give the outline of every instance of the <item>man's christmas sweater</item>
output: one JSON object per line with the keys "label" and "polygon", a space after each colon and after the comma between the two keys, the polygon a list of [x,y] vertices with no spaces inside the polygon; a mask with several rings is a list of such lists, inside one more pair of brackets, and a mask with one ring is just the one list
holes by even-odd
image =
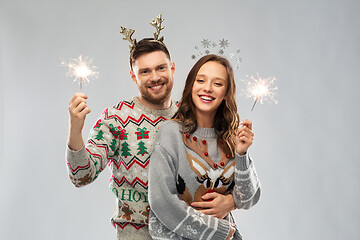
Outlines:
{"label": "man's christmas sweater", "polygon": [[72,182],[75,186],[80,187],[88,184],[95,180],[108,164],[112,174],[109,185],[111,190],[117,199],[117,204],[116,209],[112,218],[112,222],[123,239],[135,239],[126,233],[135,231],[128,228],[142,229],[147,228],[148,224],[149,211],[148,192],[148,170],[150,155],[152,151],[155,137],[161,122],[172,117],[178,108],[173,101],[171,107],[164,110],[155,110],[146,107],[135,97],[127,101],[123,101],[111,108],[106,109],[96,123],[91,132],[85,147],[78,151],[67,150],[67,163],[69,175]]}
{"label": "man's christmas sweater", "polygon": [[[217,135],[213,128],[197,128],[193,134],[181,134],[181,125],[174,121],[166,121],[159,129],[151,159],[149,171],[149,199],[151,208],[149,228],[152,239],[198,239],[221,240],[227,238],[232,221],[231,217],[226,219],[219,219],[201,213],[190,206],[192,202],[203,201],[201,197],[205,194],[211,192],[216,192],[224,195],[233,194],[235,204],[237,208],[249,209],[258,202],[260,195],[260,183],[257,176],[254,165],[248,154],[244,155],[235,154],[235,158],[230,158],[231,154],[225,152],[221,146],[222,142],[218,142]],[[241,234],[237,230],[233,239],[241,239]]]}

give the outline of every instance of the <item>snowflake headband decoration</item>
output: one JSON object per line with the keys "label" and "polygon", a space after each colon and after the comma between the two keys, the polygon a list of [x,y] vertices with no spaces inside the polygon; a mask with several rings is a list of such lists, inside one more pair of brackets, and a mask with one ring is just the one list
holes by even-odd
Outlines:
{"label": "snowflake headband decoration", "polygon": [[236,49],[234,52],[228,53],[226,51],[227,48],[229,48],[229,41],[224,39],[224,38],[218,41],[220,42],[217,43],[208,39],[204,38],[200,43],[201,47],[197,46],[195,46],[196,53],[192,54],[191,58],[195,60],[196,59],[209,54],[217,54],[227,58],[232,62],[235,69],[239,69],[239,65],[242,60],[243,59],[238,56],[240,53],[240,49]]}
{"label": "snowflake headband decoration", "polygon": [[[157,30],[153,33],[154,37],[154,40],[151,40],[157,42],[165,46],[163,42],[164,38],[164,36],[160,37],[160,32],[166,27],[162,26],[162,24],[164,21],[164,17],[163,19],[162,14],[160,14],[156,17],[156,21],[154,18],[150,23],[150,25],[152,25]],[[124,40],[128,40],[131,44],[130,46],[129,44],[130,52],[131,52],[135,49],[137,45],[137,41],[136,39],[132,39],[132,35],[134,34],[135,30],[130,28],[129,29],[128,31],[126,27],[121,26],[121,31],[119,32],[125,36],[123,39]]]}

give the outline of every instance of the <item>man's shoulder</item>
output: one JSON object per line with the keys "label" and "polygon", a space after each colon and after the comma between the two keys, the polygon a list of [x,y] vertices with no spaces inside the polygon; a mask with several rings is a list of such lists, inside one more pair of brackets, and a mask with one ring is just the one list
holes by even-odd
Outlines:
{"label": "man's shoulder", "polygon": [[172,103],[170,107],[166,109],[159,110],[150,108],[141,103],[141,101],[135,96],[127,100],[122,100],[112,107],[106,109],[105,111],[109,113],[110,115],[129,116],[145,116],[152,119],[153,120],[158,119],[163,120],[167,119],[171,119],[172,117],[178,109],[178,103],[174,101],[172,101]]}
{"label": "man's shoulder", "polygon": [[128,109],[134,109],[135,105],[135,101],[133,96],[132,98],[131,98],[127,100],[122,100],[112,107],[112,109],[114,109],[120,111],[127,108]]}

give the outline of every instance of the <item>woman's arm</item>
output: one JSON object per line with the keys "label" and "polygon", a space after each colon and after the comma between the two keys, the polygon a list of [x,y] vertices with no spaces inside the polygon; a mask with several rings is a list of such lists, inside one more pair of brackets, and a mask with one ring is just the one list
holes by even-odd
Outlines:
{"label": "woman's arm", "polygon": [[237,208],[248,209],[257,203],[259,199],[260,195],[260,183],[258,178],[256,172],[253,162],[250,157],[248,153],[248,148],[252,145],[254,137],[254,133],[252,131],[252,122],[246,119],[242,123],[242,127],[238,131],[236,137],[236,152],[235,157],[236,165],[234,178],[235,186],[233,191],[234,201]]}
{"label": "woman's arm", "polygon": [[234,200],[236,208],[241,209],[248,209],[253,206],[257,203],[260,197],[260,183],[258,178],[256,172],[253,162],[250,157],[248,153],[241,156],[236,153],[236,160],[234,179],[235,185],[233,191]]}

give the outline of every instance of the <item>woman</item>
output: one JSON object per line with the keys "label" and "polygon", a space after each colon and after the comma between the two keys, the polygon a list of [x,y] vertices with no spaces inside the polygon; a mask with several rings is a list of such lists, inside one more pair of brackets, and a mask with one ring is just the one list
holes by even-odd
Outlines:
{"label": "woman", "polygon": [[232,239],[241,239],[231,216],[221,219],[206,215],[192,207],[190,203],[202,201],[201,195],[214,191],[224,195],[233,194],[236,207],[247,209],[256,204],[260,195],[260,185],[252,161],[249,157],[247,151],[253,140],[252,124],[249,120],[244,120],[240,129],[235,98],[236,90],[232,67],[226,59],[216,55],[207,55],[198,60],[188,75],[179,108],[173,119],[162,124],[157,135],[151,158],[149,170],[149,201],[151,209],[149,221],[149,230],[153,239]]}

